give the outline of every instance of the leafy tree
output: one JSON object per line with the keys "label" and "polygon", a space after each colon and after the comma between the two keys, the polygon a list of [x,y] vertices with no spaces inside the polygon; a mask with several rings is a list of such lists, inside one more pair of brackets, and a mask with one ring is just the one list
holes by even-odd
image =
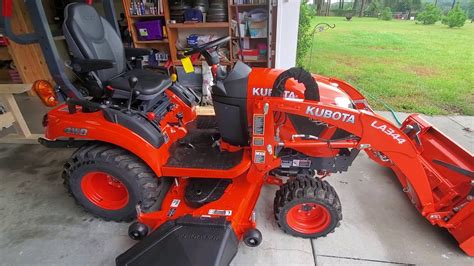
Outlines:
{"label": "leafy tree", "polygon": [[454,6],[454,8],[442,19],[442,23],[449,26],[450,28],[457,27],[463,27],[467,18],[465,11],[461,9],[459,3]]}
{"label": "leafy tree", "polygon": [[380,19],[388,21],[392,19],[392,13],[390,7],[386,7],[383,11],[380,16]]}
{"label": "leafy tree", "polygon": [[[422,5],[422,0],[385,0],[383,1],[384,7],[390,7],[392,11],[393,10],[397,12],[412,12],[412,11],[421,9]],[[427,0],[423,1],[426,2],[426,1]]]}
{"label": "leafy tree", "polygon": [[473,20],[474,18],[474,0],[470,0],[467,6],[467,8],[469,19]]}
{"label": "leafy tree", "polygon": [[368,7],[367,6],[367,11],[370,17],[371,16],[378,16],[381,12],[382,14],[383,8],[383,4],[381,0],[372,0]]}
{"label": "leafy tree", "polygon": [[297,55],[296,62],[297,66],[303,66],[304,59],[311,45],[312,39],[311,30],[310,32],[311,24],[311,11],[307,4],[307,0],[303,0],[300,5],[299,26],[298,30],[297,51]]}
{"label": "leafy tree", "polygon": [[[437,5],[442,11],[447,13],[450,10],[454,8],[456,3],[457,3],[458,1],[461,6],[461,8],[468,9],[467,7],[468,3],[470,0],[436,0],[434,1],[438,4]],[[428,2],[433,3],[433,0],[424,0],[424,2]]]}
{"label": "leafy tree", "polygon": [[441,19],[442,12],[441,11],[438,7],[433,4],[427,4],[425,8],[422,12],[417,15],[416,20],[421,22],[425,25],[429,25],[434,24]]}
{"label": "leafy tree", "polygon": [[352,7],[352,9],[355,13],[357,7],[359,4],[359,0],[354,0]]}

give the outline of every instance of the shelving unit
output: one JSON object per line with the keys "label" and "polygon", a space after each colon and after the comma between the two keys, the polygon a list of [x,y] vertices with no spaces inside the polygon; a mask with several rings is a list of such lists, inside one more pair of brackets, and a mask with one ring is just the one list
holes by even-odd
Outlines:
{"label": "shelving unit", "polygon": [[159,18],[164,17],[164,14],[160,14],[156,15],[131,15],[129,16],[133,19],[150,18]]}
{"label": "shelving unit", "polygon": [[265,3],[267,4],[232,4],[229,6],[233,7],[237,7],[235,6],[240,7],[265,7],[269,4]]}
{"label": "shelving unit", "polygon": [[[131,5],[134,0],[122,0],[123,5],[128,27],[133,41],[134,47],[139,48],[144,48],[155,49],[161,52],[167,53],[170,57],[170,47],[169,40],[167,37],[166,27],[162,27],[165,31],[163,34],[165,38],[161,40],[139,40],[137,30],[135,24],[138,22],[154,20],[161,20],[163,26],[165,26],[169,18],[168,0],[160,0],[156,2],[162,1],[163,13],[157,14],[147,14],[141,15],[131,14]],[[162,62],[163,65],[166,62]]]}
{"label": "shelving unit", "polygon": [[[265,43],[268,48],[266,56],[259,56],[257,60],[242,60],[246,63],[252,66],[258,66],[265,67],[273,65],[273,60],[272,43],[274,39],[272,35],[272,27],[275,23],[271,21],[271,13],[274,8],[272,5],[273,0],[267,0],[263,4],[261,0],[254,0],[256,4],[235,4],[238,0],[228,0],[228,13],[229,21],[225,22],[184,23],[170,23],[170,17],[169,0],[162,0],[163,13],[155,15],[139,15],[131,14],[130,9],[130,3],[134,0],[122,0],[129,29],[130,30],[134,46],[138,48],[152,48],[168,52],[170,58],[173,65],[180,66],[181,62],[177,57],[177,51],[176,44],[178,40],[184,41],[185,36],[195,33],[198,34],[208,34],[213,33],[220,37],[227,36],[232,36],[232,41],[228,44],[229,54],[228,62],[221,63],[224,65],[230,65],[240,60],[240,57],[232,51],[240,49],[238,44],[239,38],[232,28],[232,21],[236,19],[236,13],[252,10],[256,8],[263,8],[269,12],[268,17],[267,31],[268,35],[264,37],[259,37],[253,38],[249,36],[241,36],[240,41],[249,43],[250,47],[255,49],[258,43]],[[135,23],[139,21],[153,20],[154,19],[161,19],[165,29],[167,38],[163,40],[142,41],[137,38]],[[201,65],[201,62],[195,61],[194,65]]]}
{"label": "shelving unit", "polygon": [[166,39],[164,40],[158,40],[142,41],[137,41],[134,43],[139,44],[168,44],[168,40]]}
{"label": "shelving unit", "polygon": [[249,49],[256,49],[258,44],[262,43],[267,46],[267,52],[265,56],[261,55],[255,60],[246,59],[242,56],[232,53],[232,61],[235,62],[240,60],[249,65],[254,66],[268,67],[273,65],[272,62],[271,36],[272,30],[271,28],[272,24],[271,17],[272,4],[272,0],[266,0],[264,4],[262,0],[257,1],[257,0],[252,1],[252,0],[245,1],[246,2],[257,2],[255,3],[236,4],[244,1],[236,0],[229,0],[229,15],[231,19],[240,23],[237,18],[238,13],[248,12],[257,8],[267,10],[267,35],[264,37],[259,36],[255,37],[247,36],[238,36],[239,26],[236,31],[233,31],[231,48],[233,52],[235,50],[234,46],[237,46],[237,50],[241,50],[246,47],[240,47],[243,43],[247,43]]}
{"label": "shelving unit", "polygon": [[168,28],[173,28],[171,29],[180,28],[194,29],[205,28],[227,28],[229,27],[229,23],[227,22],[205,22],[203,23],[182,23],[168,24]]}

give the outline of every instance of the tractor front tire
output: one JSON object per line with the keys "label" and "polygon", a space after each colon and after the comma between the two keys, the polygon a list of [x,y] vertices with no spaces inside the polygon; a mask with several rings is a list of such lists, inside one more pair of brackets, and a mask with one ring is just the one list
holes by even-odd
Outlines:
{"label": "tractor front tire", "polygon": [[121,222],[128,222],[136,218],[136,210],[137,204],[143,212],[148,210],[154,205],[160,194],[161,190],[160,183],[153,171],[141,160],[129,152],[116,146],[102,143],[92,143],[79,148],[72,156],[64,166],[63,177],[65,186],[76,201],[76,203],[92,214],[107,221],[111,220]]}
{"label": "tractor front tire", "polygon": [[327,182],[307,176],[300,176],[288,180],[276,193],[274,201],[274,213],[278,225],[284,232],[294,236],[305,238],[316,238],[325,236],[334,231],[342,219],[342,213],[341,204],[337,194],[333,187]]}

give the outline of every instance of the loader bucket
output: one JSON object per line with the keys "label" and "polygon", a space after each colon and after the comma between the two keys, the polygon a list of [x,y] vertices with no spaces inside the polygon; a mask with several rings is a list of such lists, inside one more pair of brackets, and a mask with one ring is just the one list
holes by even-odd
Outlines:
{"label": "loader bucket", "polygon": [[447,213],[443,222],[437,224],[447,228],[459,243],[461,248],[470,256],[474,256],[474,190],[473,186],[474,174],[474,158],[473,154],[463,148],[450,138],[438,130],[420,116],[418,115],[410,115],[403,123],[401,128],[412,140],[423,159],[423,165],[428,176],[435,205],[436,213]]}

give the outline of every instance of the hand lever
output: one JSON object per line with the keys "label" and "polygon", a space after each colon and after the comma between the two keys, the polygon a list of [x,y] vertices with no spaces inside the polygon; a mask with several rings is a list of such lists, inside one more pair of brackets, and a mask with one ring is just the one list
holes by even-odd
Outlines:
{"label": "hand lever", "polygon": [[135,91],[136,86],[138,82],[138,78],[134,76],[130,77],[129,76],[128,82],[129,80],[130,92],[130,93],[128,101],[127,110],[129,113],[131,109],[131,105],[134,99],[135,100],[140,94],[140,92],[139,91]]}

